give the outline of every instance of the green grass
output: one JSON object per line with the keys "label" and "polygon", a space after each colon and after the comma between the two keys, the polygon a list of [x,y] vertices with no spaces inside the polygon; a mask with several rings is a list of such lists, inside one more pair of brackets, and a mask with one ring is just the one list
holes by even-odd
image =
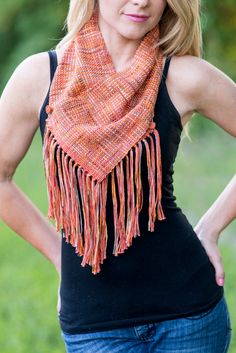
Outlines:
{"label": "green grass", "polygon": [[[0,222],[1,245],[0,252],[0,348],[1,353],[65,353],[64,344],[61,338],[56,309],[58,278],[57,274],[53,267],[40,253]],[[175,184],[175,192],[179,205],[193,224],[195,223],[223,189],[235,172],[236,161],[235,152],[236,143],[234,139],[219,129],[211,126],[211,130],[194,133],[191,142],[185,138],[182,142],[176,163],[174,180]],[[47,199],[42,158],[42,147],[39,132],[37,132],[31,147],[16,173],[14,180],[45,215],[47,211]],[[234,221],[221,236],[219,245],[222,253],[226,274],[225,290],[231,315],[233,330],[233,335],[230,353],[236,353],[236,337],[234,333],[236,326],[236,307],[235,303],[236,285],[236,226]]]}

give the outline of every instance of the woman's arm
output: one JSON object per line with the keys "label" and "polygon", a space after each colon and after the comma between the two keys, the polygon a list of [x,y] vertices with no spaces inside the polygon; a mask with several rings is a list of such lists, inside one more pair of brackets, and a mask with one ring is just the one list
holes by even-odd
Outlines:
{"label": "woman's arm", "polygon": [[220,234],[236,217],[236,174],[223,191],[212,205],[199,221],[195,227],[195,231],[206,251],[215,269],[216,280],[219,285],[223,285],[225,275],[223,263],[219,250],[217,245]]}
{"label": "woman's arm", "polygon": [[[200,60],[196,68],[196,72],[198,76],[195,88],[192,94],[195,111],[197,111],[213,121],[230,134],[236,137],[236,85],[230,78],[210,64],[203,60]],[[224,285],[225,272],[221,255],[218,246],[218,239],[221,231],[235,218],[236,212],[236,178],[234,178],[221,195],[220,195],[212,206],[200,220],[195,228],[196,233],[205,249],[215,269],[215,277],[218,285]]]}
{"label": "woman's arm", "polygon": [[[0,102],[0,217],[7,225],[39,251],[53,263],[60,276],[61,238],[51,224],[46,218],[32,203],[13,181],[13,176],[18,165],[26,153],[31,143],[39,124],[38,116],[40,107],[46,94],[49,84],[49,62],[47,53],[41,53],[28,58],[22,62],[15,71],[4,90]],[[30,174],[26,176],[33,183],[33,179]]]}
{"label": "woman's arm", "polygon": [[203,60],[199,64],[198,71],[199,81],[195,91],[194,101],[195,103],[195,110],[214,122],[231,135],[236,137],[236,84],[229,77],[209,63]]}
{"label": "woman's arm", "polygon": [[[167,83],[169,93],[173,102],[180,114],[183,125],[188,121],[194,112],[198,112],[202,114],[207,118],[213,121],[230,134],[236,137],[236,85],[228,76],[206,61],[192,56],[186,56],[182,57],[173,57],[170,67]],[[236,212],[236,179],[235,177],[212,206],[201,219],[195,228],[195,230],[215,269],[216,282],[220,285],[224,285],[224,269],[221,256],[217,244],[220,232],[235,218]]]}
{"label": "woman's arm", "polygon": [[214,238],[218,236],[236,217],[236,174],[223,191],[212,205],[200,220],[195,228],[198,234],[199,238],[204,237],[204,232],[210,237]]}

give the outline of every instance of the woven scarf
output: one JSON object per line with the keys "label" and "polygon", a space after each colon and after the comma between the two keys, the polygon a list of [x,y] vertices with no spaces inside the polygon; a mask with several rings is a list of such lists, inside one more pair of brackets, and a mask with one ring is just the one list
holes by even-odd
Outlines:
{"label": "woven scarf", "polygon": [[[49,103],[46,109],[47,115],[43,148],[43,156],[49,204],[47,217],[55,220],[57,232],[62,229],[67,242],[76,248],[75,251],[79,256],[83,256],[81,266],[91,265],[93,274],[99,273],[106,254],[108,236],[106,218],[106,205],[109,174],[111,178],[111,192],[113,205],[114,239],[113,255],[117,256],[132,244],[132,238],[140,235],[139,224],[139,214],[142,208],[143,200],[141,173],[141,158],[143,150],[146,149],[149,191],[148,230],[153,232],[156,218],[160,220],[165,218],[161,204],[161,157],[159,135],[153,120],[155,107],[162,71],[163,56],[159,47],[153,48],[159,37],[158,25],[147,33],[138,45],[130,66],[121,72],[116,72],[99,27],[98,12],[94,11],[89,21],[82,27],[77,36],[66,49],[58,66],[50,90]],[[127,169],[124,175],[124,163]],[[125,198],[125,186],[128,193]]]}

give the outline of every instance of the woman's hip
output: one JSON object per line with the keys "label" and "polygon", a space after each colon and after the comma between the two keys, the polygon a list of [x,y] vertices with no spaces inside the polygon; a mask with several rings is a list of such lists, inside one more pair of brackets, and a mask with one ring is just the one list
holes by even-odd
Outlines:
{"label": "woman's hip", "polygon": [[113,352],[142,353],[151,353],[158,352],[167,353],[171,352],[176,353],[226,353],[229,347],[231,336],[231,327],[230,316],[224,295],[214,307],[205,311],[200,314],[192,315],[187,317],[135,326],[130,327],[94,332],[74,334],[67,333],[62,331],[61,333],[66,347],[67,353],[109,353]]}

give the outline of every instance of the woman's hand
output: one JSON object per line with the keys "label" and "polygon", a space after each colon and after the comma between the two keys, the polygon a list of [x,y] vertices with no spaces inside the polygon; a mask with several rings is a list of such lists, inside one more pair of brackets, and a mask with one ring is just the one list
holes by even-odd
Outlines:
{"label": "woman's hand", "polygon": [[224,281],[225,275],[223,262],[218,246],[218,239],[220,234],[214,233],[216,234],[210,234],[210,232],[205,230],[204,229],[200,221],[196,226],[194,230],[195,231],[209,258],[213,266],[214,266],[215,272],[216,283],[220,286],[224,286]]}
{"label": "woman's hand", "polygon": [[212,205],[202,217],[196,225],[194,230],[206,251],[209,257],[209,258],[215,269],[216,283],[221,286],[224,285],[224,281],[225,275],[223,263],[218,246],[218,240],[221,233],[232,221],[236,219],[236,174],[234,176],[225,188]]}

